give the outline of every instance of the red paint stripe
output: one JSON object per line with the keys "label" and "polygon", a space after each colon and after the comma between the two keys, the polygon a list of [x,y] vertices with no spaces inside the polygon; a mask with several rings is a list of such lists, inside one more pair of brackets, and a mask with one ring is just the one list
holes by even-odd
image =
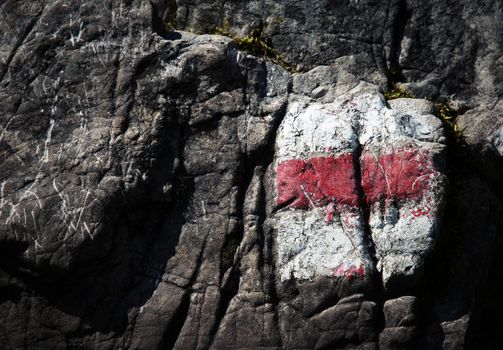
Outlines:
{"label": "red paint stripe", "polygon": [[329,203],[337,203],[355,206],[358,200],[352,154],[348,153],[339,156],[319,157],[306,160],[295,159],[282,162],[278,165],[277,172],[277,185],[278,193],[277,204],[280,205],[291,202],[288,206],[298,208],[307,208],[311,206],[323,206]]}
{"label": "red paint stripe", "polygon": [[343,263],[342,263],[336,267],[333,271],[333,276],[340,277],[352,278],[355,277],[364,277],[365,275],[365,268],[362,266],[358,266],[350,265],[352,266],[347,266]]}
{"label": "red paint stripe", "polygon": [[[333,203],[357,206],[358,200],[356,181],[352,153],[348,153],[337,156],[317,157],[305,160],[295,159],[282,162],[277,167],[277,189],[278,193],[277,202],[278,206],[289,202],[289,207],[299,208],[318,207]],[[373,203],[385,199],[419,199],[429,190],[431,178],[435,171],[430,155],[427,151],[410,148],[406,148],[392,153],[382,154],[377,157],[369,153],[364,154],[361,160],[362,182],[362,188],[369,203]],[[331,221],[330,213],[327,213],[327,220]]]}
{"label": "red paint stripe", "polygon": [[435,168],[432,162],[431,157],[427,151],[411,148],[407,148],[393,153],[383,154],[377,157],[369,153],[364,154],[361,161],[362,177],[362,187],[366,196],[367,202],[372,203],[385,199],[410,199],[414,200],[419,199],[429,190],[432,176],[435,172]]}

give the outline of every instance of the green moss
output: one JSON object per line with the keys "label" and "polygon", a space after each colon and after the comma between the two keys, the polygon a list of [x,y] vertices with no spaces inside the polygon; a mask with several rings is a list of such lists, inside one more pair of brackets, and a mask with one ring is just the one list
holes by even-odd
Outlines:
{"label": "green moss", "polygon": [[414,98],[414,95],[409,91],[401,87],[397,86],[394,87],[394,88],[388,91],[384,92],[384,96],[386,100],[390,100],[400,98]]}
{"label": "green moss", "polygon": [[270,23],[273,25],[279,25],[283,23],[284,23],[285,20],[284,17],[280,16],[275,16],[271,18]]}
{"label": "green moss", "polygon": [[255,56],[272,62],[281,66],[290,73],[296,73],[298,71],[287,63],[284,59],[281,54],[276,51],[272,46],[270,40],[261,29],[257,28],[251,31],[250,35],[243,37],[237,36],[230,32],[228,23],[225,19],[223,25],[215,27],[212,33],[215,34],[230,37],[238,49]]}
{"label": "green moss", "polygon": [[455,122],[458,115],[457,111],[452,108],[448,105],[444,103],[437,101],[432,101],[436,110],[436,114],[442,121],[446,130],[448,138],[456,142],[457,143],[461,143],[462,139],[462,131],[458,124]]}

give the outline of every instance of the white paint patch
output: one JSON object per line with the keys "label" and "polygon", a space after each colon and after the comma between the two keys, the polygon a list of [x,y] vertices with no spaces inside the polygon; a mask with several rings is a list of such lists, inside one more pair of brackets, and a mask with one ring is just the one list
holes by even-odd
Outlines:
{"label": "white paint patch", "polygon": [[[360,144],[365,145],[375,145],[379,148],[382,146],[397,146],[401,144],[422,142],[440,142],[445,140],[441,120],[430,114],[421,114],[420,110],[414,109],[407,111],[402,111],[394,109],[389,109],[384,105],[379,103],[368,109],[367,113],[362,114],[360,121],[362,127],[359,137]],[[362,104],[361,99],[358,99],[357,105]]]}
{"label": "white paint patch", "polygon": [[351,120],[351,114],[336,113],[337,105],[323,105],[319,103],[315,103],[308,105],[299,102],[295,102],[290,105],[288,112],[280,126],[276,144],[276,149],[277,159],[280,161],[292,159],[305,159],[319,155],[323,155],[339,153],[343,151],[355,150],[357,146],[357,138]]}
{"label": "white paint patch", "polygon": [[440,220],[443,208],[443,195],[444,177],[439,173],[431,184],[430,190],[420,200],[409,200],[396,203],[383,201],[372,206],[370,215],[369,223],[378,261],[377,268],[381,272],[385,287],[392,278],[402,276],[414,276],[421,271],[426,256],[434,246],[435,241],[440,225]]}
{"label": "white paint patch", "polygon": [[277,233],[279,274],[282,281],[290,278],[303,279],[311,279],[316,276],[325,275],[331,276],[335,275],[338,267],[343,263],[348,266],[363,266],[365,260],[362,255],[363,247],[360,241],[362,234],[359,227],[347,232],[339,220],[334,220],[329,223],[325,223],[325,211],[321,208],[316,208],[309,211],[299,210],[290,210],[282,213],[278,220]]}

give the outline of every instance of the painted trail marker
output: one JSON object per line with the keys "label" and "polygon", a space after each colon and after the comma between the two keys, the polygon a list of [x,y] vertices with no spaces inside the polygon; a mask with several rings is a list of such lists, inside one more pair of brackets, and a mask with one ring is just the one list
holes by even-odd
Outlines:
{"label": "painted trail marker", "polygon": [[[369,94],[369,85],[362,83],[360,88],[340,97],[330,104],[292,102],[278,132],[275,164],[276,184],[277,256],[280,279],[310,279],[316,276],[333,276],[347,278],[361,278],[374,269],[381,271],[385,285],[393,278],[405,275],[414,276],[420,269],[425,256],[432,248],[438,229],[438,220],[443,201],[444,177],[434,161],[435,157],[442,159],[444,146],[439,143],[443,135],[441,126],[435,117],[415,106],[413,100],[400,104],[394,109],[388,107],[382,97],[376,90]],[[363,200],[370,211],[369,218],[370,236],[364,229]],[[369,244],[373,244],[376,256],[372,258]]]}
{"label": "painted trail marker", "polygon": [[277,181],[278,193],[277,204],[281,205],[291,202],[288,207],[303,208],[307,208],[310,206],[318,206],[327,205],[331,203],[344,204],[356,206],[358,198],[354,169],[353,156],[350,152],[339,156],[318,157],[307,159],[294,159],[281,162],[278,166],[277,171]]}

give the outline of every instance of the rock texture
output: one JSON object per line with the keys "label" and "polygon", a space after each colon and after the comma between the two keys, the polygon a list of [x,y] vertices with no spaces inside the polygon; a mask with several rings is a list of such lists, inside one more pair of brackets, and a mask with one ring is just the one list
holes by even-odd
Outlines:
{"label": "rock texture", "polygon": [[[501,281],[503,270],[498,254],[503,246],[501,94],[501,5],[498,1],[416,2],[400,0],[386,2],[321,0],[308,3],[280,1],[133,1],[55,0],[23,2],[0,0],[0,344],[2,349],[330,349],[497,348],[501,341]],[[255,45],[266,45],[278,56],[272,61],[243,52],[230,37],[212,35],[216,28],[232,37],[252,38]],[[416,96],[432,100],[402,98],[386,101],[382,93],[394,85],[409,89]],[[441,122],[437,101],[449,104],[459,112],[457,119]],[[452,123],[462,129],[462,137],[456,139]]]}

